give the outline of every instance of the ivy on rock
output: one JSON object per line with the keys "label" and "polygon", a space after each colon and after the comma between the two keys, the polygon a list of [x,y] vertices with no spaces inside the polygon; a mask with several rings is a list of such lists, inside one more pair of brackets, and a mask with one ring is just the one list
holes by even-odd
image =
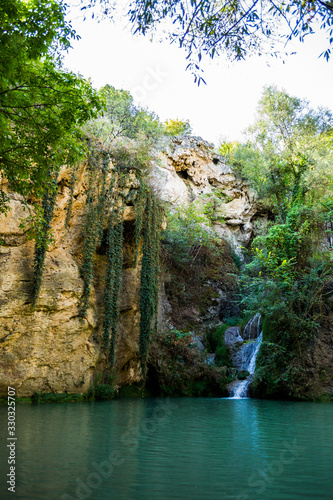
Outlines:
{"label": "ivy on rock", "polygon": [[119,217],[116,217],[119,220],[115,222],[115,215],[110,215],[108,228],[107,241],[107,263],[105,280],[104,299],[104,309],[103,336],[105,347],[106,348],[111,368],[114,363],[115,347],[118,330],[119,304],[119,294],[121,286],[123,261],[123,231],[124,229],[122,217],[122,212]]}
{"label": "ivy on rock", "polygon": [[50,227],[53,215],[57,193],[57,185],[54,179],[50,184],[49,189],[43,194],[41,210],[39,214],[37,212],[37,219],[36,228],[40,230],[35,235],[34,269],[32,295],[32,308],[35,308],[41,286],[44,263],[47,250],[50,242]]}
{"label": "ivy on rock", "polygon": [[80,317],[84,317],[89,306],[93,276],[94,258],[97,248],[101,243],[106,216],[108,194],[107,191],[112,191],[112,181],[107,187],[107,175],[108,171],[107,164],[107,154],[103,151],[102,154],[90,155],[88,163],[88,184],[84,230],[83,261],[81,271],[84,282],[84,288],[80,306]]}
{"label": "ivy on rock", "polygon": [[104,280],[104,304],[103,337],[104,346],[110,367],[114,366],[119,317],[119,301],[122,279],[124,235],[123,213],[128,195],[134,204],[135,220],[135,229],[134,233],[135,251],[133,266],[137,265],[142,241],[142,254],[140,288],[140,358],[144,369],[146,361],[150,337],[156,326],[159,284],[159,268],[160,230],[162,219],[162,210],[155,197],[146,185],[143,171],[135,169],[136,177],[139,181],[139,186],[132,189],[130,196],[126,187],[122,193],[123,182],[132,169],[124,168],[121,162],[108,167],[108,162],[111,156],[110,152],[104,151],[97,152],[93,150],[89,159],[89,184],[87,192],[87,198],[84,231],[83,260],[81,270],[84,286],[80,307],[80,316],[84,317],[88,309],[94,276],[94,263],[96,251],[101,244],[105,227],[106,227],[106,268]]}
{"label": "ivy on rock", "polygon": [[160,234],[162,219],[162,211],[154,197],[148,191],[147,196],[146,214],[143,227],[143,250],[141,274],[140,299],[140,356],[143,369],[146,365],[149,343],[152,332],[156,329],[159,286],[159,266],[160,244]]}
{"label": "ivy on rock", "polygon": [[[93,286],[96,250],[105,242],[106,246],[106,269],[104,279],[104,298],[103,343],[110,368],[114,366],[119,319],[119,301],[123,272],[124,222],[124,209],[128,201],[134,204],[135,220],[135,228],[134,232],[135,250],[133,266],[141,266],[139,301],[140,305],[140,333],[139,352],[144,374],[146,365],[150,338],[156,328],[158,303],[159,283],[160,232],[162,222],[163,210],[145,182],[145,170],[126,165],[121,161],[115,161],[110,150],[105,150],[94,145],[90,149],[88,157],[88,179],[86,193],[86,201],[83,231],[83,245],[81,271],[84,284],[79,309],[79,317],[84,318],[88,310]],[[57,192],[56,176],[43,196],[41,208],[38,213],[39,219],[39,232],[36,238],[33,291],[32,296],[33,307],[35,307],[41,285],[45,257],[50,241],[50,229]],[[69,223],[75,180],[75,171],[73,167],[71,173],[69,206],[67,210],[65,228]],[[134,171],[137,182],[127,182]],[[109,163],[112,157],[114,164]],[[142,255],[141,262],[138,255]]]}

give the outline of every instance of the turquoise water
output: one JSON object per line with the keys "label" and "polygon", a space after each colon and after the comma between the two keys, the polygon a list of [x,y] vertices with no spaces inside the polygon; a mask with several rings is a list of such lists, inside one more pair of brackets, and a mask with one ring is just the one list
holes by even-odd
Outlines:
{"label": "turquoise water", "polygon": [[96,403],[54,404],[35,406],[21,405],[17,406],[16,494],[7,492],[5,484],[8,466],[6,462],[8,451],[3,445],[6,441],[6,407],[0,407],[1,427],[1,468],[1,499],[62,500],[84,499],[101,500],[115,499],[120,500],[179,499],[200,500],[230,499],[237,500],[266,500],[333,499],[333,406],[329,404],[264,401],[247,399],[241,400],[190,398],[174,399],[130,399]]}

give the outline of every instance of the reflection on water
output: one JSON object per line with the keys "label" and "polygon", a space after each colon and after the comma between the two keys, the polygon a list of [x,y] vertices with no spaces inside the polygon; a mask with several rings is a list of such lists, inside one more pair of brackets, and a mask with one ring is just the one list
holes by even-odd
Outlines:
{"label": "reflection on water", "polygon": [[[161,499],[218,500],[222,499],[245,500],[267,500],[332,499],[333,427],[333,407],[328,404],[221,399],[131,399],[97,403],[86,403],[32,406],[17,406],[17,486],[15,495],[6,492],[4,481],[7,470],[6,457],[8,452],[3,445],[0,450],[1,466],[1,499],[62,500],[84,499],[99,500],[140,500]],[[0,407],[2,444],[6,438],[6,407]]]}

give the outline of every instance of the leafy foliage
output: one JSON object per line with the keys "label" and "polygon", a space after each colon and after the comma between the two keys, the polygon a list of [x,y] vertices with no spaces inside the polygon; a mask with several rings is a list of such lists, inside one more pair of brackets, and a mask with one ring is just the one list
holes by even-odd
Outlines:
{"label": "leafy foliage", "polygon": [[165,284],[165,288],[168,299],[172,307],[172,322],[177,328],[186,329],[198,328],[198,315],[204,313],[212,304],[212,300],[217,300],[219,294],[218,289],[223,288],[231,294],[235,287],[235,279],[234,275],[238,273],[229,244],[218,239],[211,226],[212,209],[210,199],[202,198],[196,203],[167,211],[168,223],[162,237],[164,256],[164,267],[169,276]]}
{"label": "leafy foliage", "polygon": [[[102,231],[106,224],[106,213],[110,214],[108,218],[106,236],[106,246],[107,262],[105,279],[103,336],[110,367],[114,364],[119,314],[119,295],[122,278],[123,252],[123,224],[122,220],[125,198],[134,205],[135,217],[135,255],[133,265],[137,263],[141,243],[143,239],[143,253],[141,265],[140,308],[140,354],[143,372],[145,369],[148,346],[152,332],[155,328],[158,301],[159,279],[159,247],[162,210],[152,193],[148,189],[145,180],[152,158],[152,147],[162,127],[154,115],[134,106],[132,96],[127,92],[117,90],[108,85],[99,91],[106,104],[106,113],[95,120],[90,121],[85,128],[90,149],[90,173],[87,203],[82,271],[84,286],[80,315],[84,316],[88,308],[94,270],[94,258],[97,247],[101,244]],[[128,177],[136,180],[137,185],[128,192]]]}
{"label": "leafy foliage", "polygon": [[169,119],[165,121],[164,126],[165,131],[167,135],[173,136],[182,135],[187,135],[191,134],[192,130],[189,120],[183,121],[176,119]]}
{"label": "leafy foliage", "polygon": [[94,162],[92,156],[90,156],[89,171],[89,184],[87,194],[86,209],[84,231],[83,260],[81,271],[84,282],[84,290],[81,300],[80,317],[84,316],[89,306],[89,302],[93,278],[94,256],[97,247],[101,242],[106,215],[107,201],[107,190],[112,191],[112,178],[108,187],[106,180],[108,171],[106,160],[108,155],[104,152],[102,153],[103,161],[102,166]]}
{"label": "leafy foliage", "polygon": [[68,228],[72,213],[73,198],[76,179],[76,171],[75,166],[71,166],[71,170],[70,185],[69,184],[70,192],[70,196],[67,208],[65,223],[65,228]]}
{"label": "leafy foliage", "polygon": [[[71,28],[64,20],[64,8],[59,2],[53,1],[46,3],[30,0],[26,2],[17,0],[9,0],[0,7],[3,28],[1,39],[0,59],[2,68],[0,79],[0,167],[2,174],[7,178],[12,189],[24,195],[33,195],[40,198],[47,189],[48,172],[56,171],[60,165],[73,163],[82,157],[85,150],[80,138],[78,127],[91,117],[100,106],[96,93],[87,82],[71,73],[63,71],[60,66],[59,48],[69,46],[70,39],[76,35]],[[57,55],[56,61],[51,54]]]}
{"label": "leafy foliage", "polygon": [[112,161],[119,170],[124,175],[130,171],[139,170],[143,174],[148,172],[153,155],[149,143],[142,140],[132,141],[125,140],[114,141],[109,151],[110,157]]}
{"label": "leafy foliage", "polygon": [[[50,237],[49,231],[52,218],[56,194],[56,180],[61,164],[73,165],[84,157],[86,149],[81,139],[80,126],[100,109],[101,105],[97,95],[88,82],[70,72],[64,71],[61,66],[61,50],[66,49],[70,46],[70,40],[76,37],[75,33],[64,17],[66,7],[58,1],[42,2],[35,0],[7,0],[0,5],[2,28],[0,35],[0,62],[1,66],[0,85],[0,176],[8,181],[9,188],[33,200],[35,212],[30,231],[36,240],[32,302],[35,307],[41,283],[43,266]],[[1,190],[0,199],[0,212],[6,212],[8,199]],[[42,199],[41,207],[38,203]]]}
{"label": "leafy foliage", "polygon": [[[90,155],[90,169],[89,186],[87,194],[86,219],[84,234],[84,241],[82,271],[84,282],[84,289],[81,301],[80,314],[82,318],[87,312],[94,274],[94,260],[96,249],[101,243],[107,213],[109,213],[106,240],[106,248],[107,260],[104,293],[104,311],[103,332],[104,344],[111,368],[114,363],[119,314],[119,295],[122,278],[123,254],[123,213],[124,205],[119,206],[119,190],[124,172],[134,172],[132,161],[127,168],[119,159],[113,166],[111,171],[107,163],[112,153],[103,150]],[[136,173],[140,180],[140,186],[133,198],[136,215],[135,241],[137,246],[135,261],[136,262],[141,239],[143,236],[143,253],[141,267],[140,308],[141,317],[140,324],[140,353],[143,369],[146,363],[147,351],[151,333],[155,328],[158,301],[159,279],[159,250],[160,232],[162,212],[155,199],[146,186],[143,178],[144,172],[139,169]],[[100,160],[101,154],[103,159],[101,164]]]}
{"label": "leafy foliage", "polygon": [[185,396],[223,396],[227,394],[225,388],[227,381],[226,369],[210,365],[206,361],[206,353],[200,353],[194,344],[192,334],[189,332],[175,329],[155,335],[151,344],[150,353],[150,371],[148,371],[147,384],[151,386],[151,379],[155,379],[154,395]]}
{"label": "leafy foliage", "polygon": [[224,338],[224,334],[229,325],[224,324],[209,330],[206,335],[206,338],[209,344],[209,351],[215,353],[215,364],[218,366],[225,366],[230,367],[231,365],[229,354],[223,340]]}
{"label": "leafy foliage", "polygon": [[[167,37],[185,49],[189,68],[194,72],[196,81],[204,81],[201,75],[200,64],[202,58],[205,54],[212,58],[222,52],[234,60],[240,60],[252,53],[265,53],[276,55],[276,47],[279,41],[288,41],[295,38],[303,41],[305,36],[313,33],[321,28],[326,34],[328,47],[323,54],[326,59],[330,57],[333,29],[332,17],[333,13],[332,3],[319,0],[281,0],[276,2],[272,0],[228,1],[193,0],[189,2],[182,0],[171,0],[167,2],[160,0],[132,0],[128,15],[135,31],[145,35],[154,30],[161,24]],[[97,4],[102,5],[106,16],[112,17],[114,12],[110,10],[109,0],[80,0],[84,7],[92,7],[95,14]]]}
{"label": "leafy foliage", "polygon": [[42,201],[42,205],[41,218],[37,226],[40,230],[40,234],[36,241],[34,260],[34,271],[32,297],[32,307],[34,308],[36,304],[41,285],[43,269],[46,252],[48,248],[50,240],[50,236],[49,232],[56,200],[57,190],[57,186],[55,182],[50,186],[49,190],[44,193]]}
{"label": "leafy foliage", "polygon": [[156,200],[148,190],[147,193],[146,212],[143,227],[143,253],[141,266],[140,301],[140,355],[143,367],[145,366],[147,358],[149,342],[151,337],[152,332],[156,330],[159,284],[160,233],[162,218],[162,210],[158,205]]}
{"label": "leafy foliage", "polygon": [[303,207],[295,207],[287,214],[286,223],[273,226],[266,236],[262,236],[254,241],[254,257],[251,263],[246,266],[242,279],[243,301],[248,311],[261,311],[264,316],[264,337],[266,341],[262,355],[258,357],[257,365],[259,369],[255,379],[254,390],[259,394],[270,394],[298,396],[299,384],[303,379],[303,351],[316,333],[323,319],[328,312],[323,297],[327,282],[331,280],[333,269],[330,257],[323,252],[317,254],[314,247],[315,241],[311,234],[311,228],[317,230],[317,221],[309,210]]}
{"label": "leafy foliage", "polygon": [[257,120],[249,130],[248,144],[236,146],[232,153],[234,169],[255,188],[275,217],[252,242],[252,259],[245,268],[241,278],[244,313],[248,314],[260,311],[264,318],[264,343],[257,361],[257,370],[253,386],[254,393],[261,396],[267,395],[300,397],[306,385],[304,353],[329,312],[324,299],[325,290],[332,277],[333,270],[330,252],[330,238],[325,237],[325,232],[329,231],[331,218],[330,187],[332,180],[332,116],[329,110],[321,109],[315,111],[310,109],[307,103],[273,87],[267,87],[259,103]]}
{"label": "leafy foliage", "polygon": [[0,59],[3,78],[14,79],[22,74],[25,70],[28,63],[48,54],[51,50],[54,55],[59,58],[60,54],[59,49],[69,48],[70,40],[75,34],[70,25],[66,23],[64,17],[65,7],[57,1],[53,0],[46,3],[29,0],[24,2],[19,0],[6,0],[6,2],[2,2],[0,7],[2,30],[0,37],[1,44]]}
{"label": "leafy foliage", "polygon": [[118,331],[119,303],[119,295],[122,278],[123,256],[123,221],[115,221],[115,215],[111,214],[109,220],[107,243],[107,264],[105,281],[104,300],[104,309],[103,336],[106,348],[109,352],[108,355],[111,368],[114,363],[115,348]]}
{"label": "leafy foliage", "polygon": [[163,127],[156,114],[133,104],[133,98],[129,92],[124,90],[119,90],[109,85],[106,85],[99,90],[99,95],[105,106],[105,110],[100,113],[98,117],[91,120],[83,127],[88,136],[97,138],[98,142],[102,144],[105,149],[108,149],[114,145],[116,139],[125,137],[138,140],[144,141],[148,144],[155,144],[159,139],[163,132]]}
{"label": "leafy foliage", "polygon": [[115,390],[110,385],[106,384],[99,384],[95,386],[94,391],[94,399],[98,401],[108,400],[113,398],[115,394]]}
{"label": "leafy foliage", "polygon": [[163,337],[163,342],[168,345],[171,356],[180,358],[184,360],[191,361],[196,357],[195,352],[192,348],[193,341],[191,332],[186,332],[180,331],[176,329],[172,329],[166,333]]}
{"label": "leafy foliage", "polygon": [[214,247],[214,243],[218,241],[217,237],[212,227],[212,218],[214,221],[214,199],[208,199],[203,197],[189,204],[170,209],[167,213],[168,221],[167,227],[163,234],[163,240],[170,250],[176,260],[181,264],[186,265],[195,260],[202,247]]}
{"label": "leafy foliage", "polygon": [[274,87],[267,87],[264,91],[257,110],[257,118],[253,126],[249,127],[248,132],[249,141],[244,145],[237,145],[230,156],[230,160],[236,173],[247,181],[257,190],[260,197],[268,206],[273,206],[283,221],[286,214],[291,205],[320,197],[330,184],[333,173],[332,167],[333,119],[331,112],[323,107],[316,110],[310,109],[307,101],[292,97]]}

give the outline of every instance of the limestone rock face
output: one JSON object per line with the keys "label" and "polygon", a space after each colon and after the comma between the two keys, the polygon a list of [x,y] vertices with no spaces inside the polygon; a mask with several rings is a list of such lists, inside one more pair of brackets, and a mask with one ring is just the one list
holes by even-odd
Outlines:
{"label": "limestone rock face", "polygon": [[240,247],[248,245],[253,235],[253,222],[257,215],[257,202],[255,194],[241,181],[237,179],[223,157],[215,152],[213,146],[199,137],[187,136],[174,138],[159,162],[154,164],[150,175],[152,188],[159,186],[158,193],[162,199],[173,205],[187,204],[192,201],[200,199],[200,195],[205,195],[205,201],[214,201],[214,229],[221,238],[228,240],[236,252],[240,254]]}
{"label": "limestone rock face", "polygon": [[[95,271],[96,277],[86,318],[82,320],[78,317],[80,300],[83,289],[83,281],[80,275],[80,265],[82,257],[83,229],[87,180],[87,172],[83,164],[78,173],[74,191],[72,211],[69,227],[65,228],[66,211],[70,197],[70,172],[64,168],[60,173],[58,180],[59,191],[52,226],[54,242],[47,252],[40,294],[34,312],[31,308],[34,245],[27,237],[27,228],[22,228],[21,221],[27,221],[32,207],[15,193],[8,192],[11,210],[0,218],[0,236],[2,240],[0,253],[0,394],[6,394],[8,385],[16,388],[18,397],[31,396],[35,391],[81,393],[85,392],[96,382],[99,373],[103,373],[107,367],[102,340],[103,306],[103,280],[106,258],[102,251],[96,258]],[[121,386],[139,381],[141,376],[138,363],[139,318],[138,294],[140,278],[139,267],[131,268],[133,245],[129,235],[133,233],[134,210],[132,206],[127,206],[124,211],[125,229],[124,266],[120,308],[119,337],[117,345],[116,360],[117,384]],[[124,196],[138,186],[135,174],[130,174],[122,188]]]}
{"label": "limestone rock face", "polygon": [[236,326],[234,326],[226,329],[224,336],[224,342],[226,346],[231,347],[240,342],[243,342],[244,339],[242,337],[240,333],[240,328]]}
{"label": "limestone rock face", "polygon": [[189,199],[189,193],[186,185],[181,177],[179,177],[174,169],[168,162],[164,155],[160,155],[159,163],[155,163],[149,175],[149,180],[150,184],[154,190],[163,201],[179,204],[188,203]]}

